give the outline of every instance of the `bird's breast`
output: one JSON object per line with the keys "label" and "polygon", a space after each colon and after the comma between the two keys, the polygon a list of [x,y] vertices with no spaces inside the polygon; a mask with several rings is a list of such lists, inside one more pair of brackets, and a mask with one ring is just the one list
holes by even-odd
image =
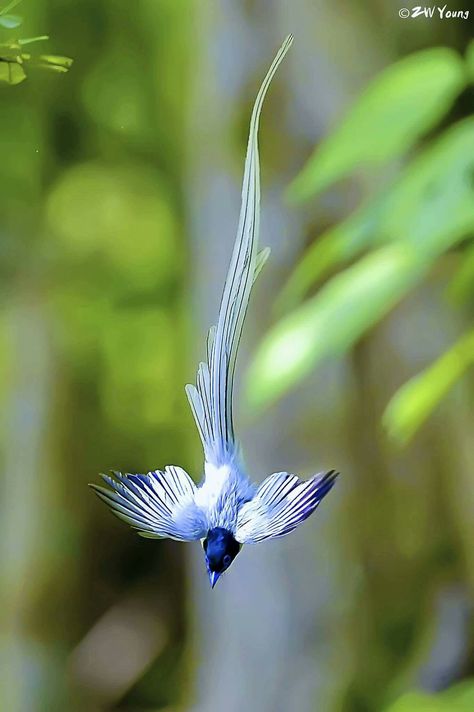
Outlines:
{"label": "bird's breast", "polygon": [[205,462],[205,473],[204,480],[200,488],[197,490],[195,498],[196,504],[204,509],[208,509],[216,505],[225,493],[232,478],[232,468],[228,465],[215,466],[211,463]]}
{"label": "bird's breast", "polygon": [[235,528],[239,508],[243,502],[248,499],[250,484],[246,476],[242,474],[238,468],[228,464],[218,466],[206,462],[204,481],[197,491],[195,497],[195,502],[204,512],[210,527],[224,527],[231,531]]}

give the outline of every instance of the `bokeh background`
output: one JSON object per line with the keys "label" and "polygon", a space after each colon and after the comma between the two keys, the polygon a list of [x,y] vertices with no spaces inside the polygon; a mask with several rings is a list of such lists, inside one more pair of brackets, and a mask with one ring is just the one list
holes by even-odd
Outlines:
{"label": "bokeh background", "polygon": [[[474,709],[474,497],[473,378],[469,368],[474,358],[474,155],[472,18],[400,18],[395,0],[252,0],[248,2],[194,0],[25,0],[0,27],[0,249],[1,253],[0,384],[2,408],[0,709],[5,711],[268,712],[467,712]],[[204,352],[206,328],[214,322],[236,228],[249,115],[258,86],[280,43],[291,30],[296,40],[271,88],[261,120],[262,245],[271,245],[272,256],[255,289],[239,363],[238,422],[249,471],[256,480],[282,469],[308,476],[321,469],[338,468],[343,474],[316,516],[289,538],[245,550],[211,593],[200,546],[142,540],[109,513],[86,486],[108,468],[139,473],[177,463],[200,480],[203,456],[183,390]],[[22,65],[18,39],[48,34],[49,40],[31,44]]]}

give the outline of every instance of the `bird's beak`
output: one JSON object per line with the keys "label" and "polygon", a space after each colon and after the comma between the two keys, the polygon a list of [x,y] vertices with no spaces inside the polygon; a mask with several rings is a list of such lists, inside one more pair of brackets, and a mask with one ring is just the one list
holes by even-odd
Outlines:
{"label": "bird's beak", "polygon": [[220,574],[216,572],[210,571],[208,571],[211,588],[213,589],[218,580],[220,576]]}

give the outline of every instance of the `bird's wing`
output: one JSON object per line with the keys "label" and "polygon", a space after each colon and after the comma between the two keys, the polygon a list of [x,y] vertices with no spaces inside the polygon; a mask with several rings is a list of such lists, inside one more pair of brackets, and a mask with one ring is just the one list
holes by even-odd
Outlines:
{"label": "bird's wing", "polygon": [[239,512],[235,536],[236,540],[241,543],[256,543],[264,540],[283,536],[291,532],[314,512],[320,502],[333,486],[338,473],[330,471],[324,474],[319,474],[308,480],[301,480],[297,476],[283,472],[273,474],[266,478],[258,489],[253,499],[243,505]]}
{"label": "bird's wing", "polygon": [[210,329],[207,345],[207,362],[199,365],[196,385],[186,385],[186,391],[204,448],[206,460],[218,467],[233,457],[235,449],[232,403],[235,363],[244,320],[253,283],[268,257],[269,249],[257,253],[259,225],[260,190],[258,144],[257,135],[262,104],[269,85],[279,65],[294,40],[290,34],[280,48],[260,88],[252,112],[242,188],[242,203],[237,234],[221,301],[217,325]]}
{"label": "bird's wing", "polygon": [[108,504],[114,514],[138,530],[139,535],[149,538],[170,538],[183,541],[197,540],[205,536],[208,527],[203,512],[195,504],[196,486],[187,473],[181,468],[169,465],[164,471],[156,471],[145,474],[128,474],[114,473],[114,477],[101,475],[108,487],[90,485],[99,497]]}

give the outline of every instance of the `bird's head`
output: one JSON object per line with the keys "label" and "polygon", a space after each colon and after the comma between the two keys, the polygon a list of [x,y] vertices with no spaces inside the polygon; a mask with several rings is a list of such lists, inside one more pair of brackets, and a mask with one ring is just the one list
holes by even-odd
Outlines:
{"label": "bird's head", "polygon": [[236,540],[231,532],[221,527],[217,527],[208,531],[206,538],[203,541],[203,546],[211,587],[213,588],[223,572],[227,570],[240,550],[241,546]]}

